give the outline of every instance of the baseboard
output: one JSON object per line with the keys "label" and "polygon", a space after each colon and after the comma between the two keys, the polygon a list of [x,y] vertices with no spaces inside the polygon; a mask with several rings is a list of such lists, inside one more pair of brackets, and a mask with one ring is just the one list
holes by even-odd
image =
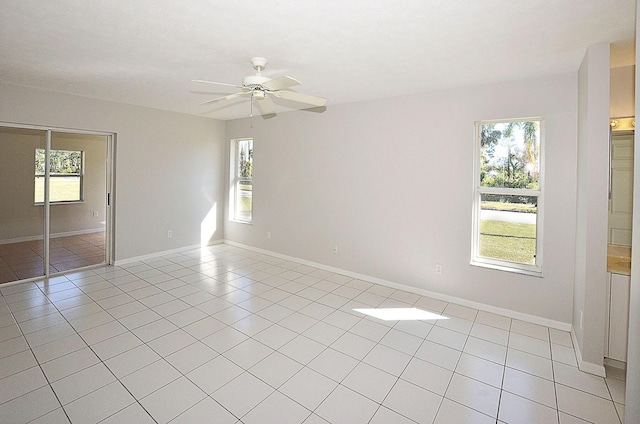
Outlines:
{"label": "baseboard", "polygon": [[[202,243],[201,244],[193,245],[176,248],[152,253],[118,260],[115,260],[113,264],[115,266],[121,266],[136,262],[139,262],[171,254],[180,253],[186,251],[195,249],[203,247]],[[224,241],[221,239],[208,242],[207,246],[222,244]]]}
{"label": "baseboard", "polygon": [[[105,231],[105,227],[90,229],[80,230],[58,233],[49,234],[51,239],[65,237],[96,233]],[[0,245],[18,243],[22,242],[37,241],[44,239],[43,235],[34,235],[36,236],[31,236],[16,238],[12,239],[0,240]]]}
{"label": "baseboard", "polygon": [[224,243],[241,248],[263,254],[294,262],[358,279],[392,288],[430,297],[435,299],[460,305],[528,322],[567,332],[571,331],[571,324],[524,313],[468,300],[406,285],[399,283],[382,279],[375,277],[357,273],[319,263],[314,262],[243,244],[228,240],[224,240]]}
{"label": "baseboard", "polygon": [[605,368],[609,367],[618,369],[623,371],[626,372],[627,366],[626,362],[605,357],[604,362]]}
{"label": "baseboard", "polygon": [[582,355],[580,347],[574,330],[573,325],[570,332],[579,369],[584,372],[588,373],[593,374],[600,377],[606,377],[606,370],[603,364],[598,364],[589,362],[582,359]]}

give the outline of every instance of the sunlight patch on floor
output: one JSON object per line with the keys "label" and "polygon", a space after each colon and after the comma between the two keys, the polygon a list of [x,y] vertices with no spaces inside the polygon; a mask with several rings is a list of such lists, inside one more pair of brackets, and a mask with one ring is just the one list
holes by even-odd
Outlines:
{"label": "sunlight patch on floor", "polygon": [[354,311],[362,313],[386,321],[411,320],[433,320],[448,319],[450,318],[416,308],[373,308],[369,309],[365,308],[366,309],[354,309]]}

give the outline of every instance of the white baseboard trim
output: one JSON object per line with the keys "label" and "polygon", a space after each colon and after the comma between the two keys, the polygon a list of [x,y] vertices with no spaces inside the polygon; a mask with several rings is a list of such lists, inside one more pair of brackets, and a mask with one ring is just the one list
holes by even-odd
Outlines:
{"label": "white baseboard trim", "polygon": [[579,369],[584,372],[596,375],[600,377],[606,377],[606,370],[603,364],[599,364],[588,362],[583,360],[581,350],[573,326],[572,326],[570,332]]}
{"label": "white baseboard trim", "polygon": [[528,322],[567,332],[571,332],[571,324],[524,313],[468,300],[406,285],[362,274],[357,273],[302,259],[255,247],[239,243],[229,240],[224,240],[225,244],[290,261],[351,277],[373,283],[433,298],[439,300],[456,304]]}
{"label": "white baseboard trim", "polygon": [[[71,231],[67,232],[50,234],[50,238],[57,238],[88,234],[96,233],[105,231],[104,227],[99,228]],[[43,235],[34,235],[36,236],[31,236],[16,238],[12,239],[0,240],[0,245],[17,243],[24,242],[43,240]]]}
{"label": "white baseboard trim", "polygon": [[[162,251],[138,256],[119,260],[115,260],[113,264],[115,266],[121,266],[133,263],[151,259],[172,254],[178,253],[203,247],[200,243],[196,245],[193,245],[172,249]],[[221,239],[219,240],[210,241],[206,246],[209,246],[218,244],[222,244],[224,241]]]}
{"label": "white baseboard trim", "polygon": [[605,370],[607,366],[608,367],[614,368],[625,371],[626,373],[627,366],[626,362],[621,361],[610,358],[605,358],[604,360]]}

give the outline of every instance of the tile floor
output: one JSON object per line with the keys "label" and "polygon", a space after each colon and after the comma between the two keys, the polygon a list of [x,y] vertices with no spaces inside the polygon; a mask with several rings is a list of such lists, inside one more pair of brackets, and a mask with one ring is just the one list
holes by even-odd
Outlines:
{"label": "tile floor", "polygon": [[[371,423],[511,423],[608,424],[619,423],[624,413],[624,381],[585,374],[577,369],[571,338],[567,333],[374,284],[226,245],[217,245],[116,267],[108,267],[72,273],[46,281],[0,287],[0,421],[10,423],[276,423]],[[434,321],[384,321],[354,312],[355,308],[417,307],[449,317]]]}
{"label": "tile floor", "polygon": [[[105,232],[100,232],[73,236],[50,238],[50,265],[51,273],[84,267],[105,262]],[[0,283],[15,281],[39,276],[44,274],[44,249],[43,240],[0,244]]]}

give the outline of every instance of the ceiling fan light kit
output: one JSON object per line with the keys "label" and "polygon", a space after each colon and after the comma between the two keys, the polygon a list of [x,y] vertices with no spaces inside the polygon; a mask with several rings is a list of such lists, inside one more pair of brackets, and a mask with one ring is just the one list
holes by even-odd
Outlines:
{"label": "ceiling fan light kit", "polygon": [[262,70],[266,67],[267,61],[264,57],[255,57],[250,60],[257,74],[244,77],[242,81],[242,85],[238,85],[202,80],[191,80],[195,82],[240,88],[242,91],[222,97],[204,102],[202,104],[210,104],[233,99],[238,97],[247,96],[251,102],[251,116],[253,116],[253,99],[257,100],[263,115],[271,115],[275,114],[275,106],[271,98],[283,99],[289,101],[299,103],[308,107],[322,107],[326,105],[326,99],[320,97],[303,94],[288,90],[288,88],[302,84],[297,80],[289,76],[283,76],[272,79],[262,75]]}

